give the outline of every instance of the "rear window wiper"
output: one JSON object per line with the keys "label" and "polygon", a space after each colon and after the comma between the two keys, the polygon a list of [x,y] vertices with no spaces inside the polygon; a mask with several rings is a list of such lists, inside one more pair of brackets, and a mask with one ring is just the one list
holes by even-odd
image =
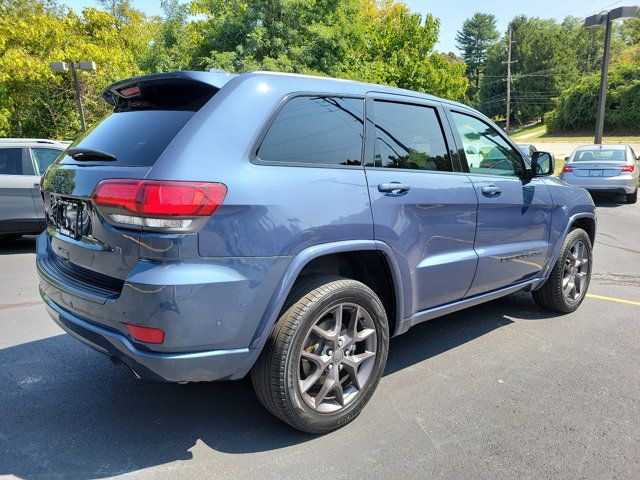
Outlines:
{"label": "rear window wiper", "polygon": [[117,161],[116,157],[112,154],[107,152],[95,149],[78,147],[74,147],[67,149],[66,154],[70,156],[77,161],[89,161],[93,160],[112,161]]}

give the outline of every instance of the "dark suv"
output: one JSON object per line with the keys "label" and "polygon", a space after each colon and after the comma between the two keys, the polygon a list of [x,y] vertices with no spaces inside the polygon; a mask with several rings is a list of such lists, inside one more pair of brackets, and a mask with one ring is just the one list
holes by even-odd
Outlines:
{"label": "dark suv", "polygon": [[[271,73],[250,73],[234,76],[210,72],[177,72],[136,77],[112,85],[102,94],[115,110],[69,147],[44,176],[43,188],[49,228],[38,239],[37,260],[42,296],[53,319],[70,334],[128,367],[138,377],[175,382],[241,379],[250,372],[257,395],[270,412],[296,428],[311,432],[332,431],[356,417],[373,393],[384,369],[390,337],[406,332],[412,325],[520,290],[529,290],[540,305],[565,313],[578,308],[589,285],[595,225],[594,205],[588,193],[552,177],[553,157],[540,151],[528,158],[488,119],[466,106],[411,91],[333,79]],[[502,157],[500,168],[467,166],[466,150]]]}

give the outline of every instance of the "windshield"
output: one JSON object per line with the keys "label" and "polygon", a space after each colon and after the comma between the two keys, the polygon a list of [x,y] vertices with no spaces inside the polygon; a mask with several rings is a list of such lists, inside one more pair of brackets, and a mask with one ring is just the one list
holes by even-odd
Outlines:
{"label": "windshield", "polygon": [[588,150],[580,150],[575,153],[573,160],[574,161],[625,161],[625,150],[621,149],[590,149]]}

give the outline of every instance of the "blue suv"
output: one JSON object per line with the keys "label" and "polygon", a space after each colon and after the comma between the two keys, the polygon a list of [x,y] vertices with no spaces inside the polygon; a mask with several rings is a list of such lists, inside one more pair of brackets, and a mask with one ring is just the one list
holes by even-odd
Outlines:
{"label": "blue suv", "polygon": [[551,154],[536,151],[529,159],[490,120],[467,106],[416,92],[337,79],[257,72],[235,76],[217,72],[177,72],[140,76],[112,84],[102,95],[114,111],[73,143],[46,172],[42,184],[48,226],[36,243],[41,295],[53,320],[71,335],[129,368],[137,377],[174,382],[188,382],[241,379],[250,373],[259,400],[272,414],[300,430],[318,433],[332,431],[355,418],[373,394],[385,367],[390,338],[424,321],[521,290],[531,291],[538,305],[561,312],[571,312],[581,304],[589,285],[596,223],[594,205],[587,191],[550,176],[555,166]]}

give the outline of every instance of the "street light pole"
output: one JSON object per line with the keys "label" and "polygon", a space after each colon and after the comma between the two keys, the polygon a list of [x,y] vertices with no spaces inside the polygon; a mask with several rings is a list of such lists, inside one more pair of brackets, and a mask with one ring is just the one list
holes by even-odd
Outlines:
{"label": "street light pole", "polygon": [[609,12],[607,12],[605,33],[604,50],[602,64],[600,86],[596,121],[595,144],[601,144],[603,136],[605,111],[608,80],[608,71],[610,56],[610,46],[612,22],[610,18]]}
{"label": "street light pole", "polygon": [[596,124],[594,144],[601,144],[603,139],[604,124],[605,116],[608,78],[608,72],[610,56],[610,48],[612,25],[613,20],[636,17],[638,6],[631,6],[629,7],[619,7],[610,11],[606,11],[586,18],[584,24],[586,28],[597,27],[605,23],[605,37],[598,102],[598,106],[596,118]]}
{"label": "street light pole", "polygon": [[80,82],[77,70],[83,70],[96,71],[96,66],[94,61],[82,61],[80,62],[52,62],[50,66],[53,72],[71,70],[73,78],[75,95],[81,123],[82,131],[86,131],[86,125],[84,113],[81,96]]}
{"label": "street light pole", "polygon": [[74,63],[70,63],[74,84],[75,95],[76,97],[78,109],[80,117],[81,127],[83,132],[86,131],[86,126],[84,113],[81,99],[81,95],[80,84],[75,64]]}

